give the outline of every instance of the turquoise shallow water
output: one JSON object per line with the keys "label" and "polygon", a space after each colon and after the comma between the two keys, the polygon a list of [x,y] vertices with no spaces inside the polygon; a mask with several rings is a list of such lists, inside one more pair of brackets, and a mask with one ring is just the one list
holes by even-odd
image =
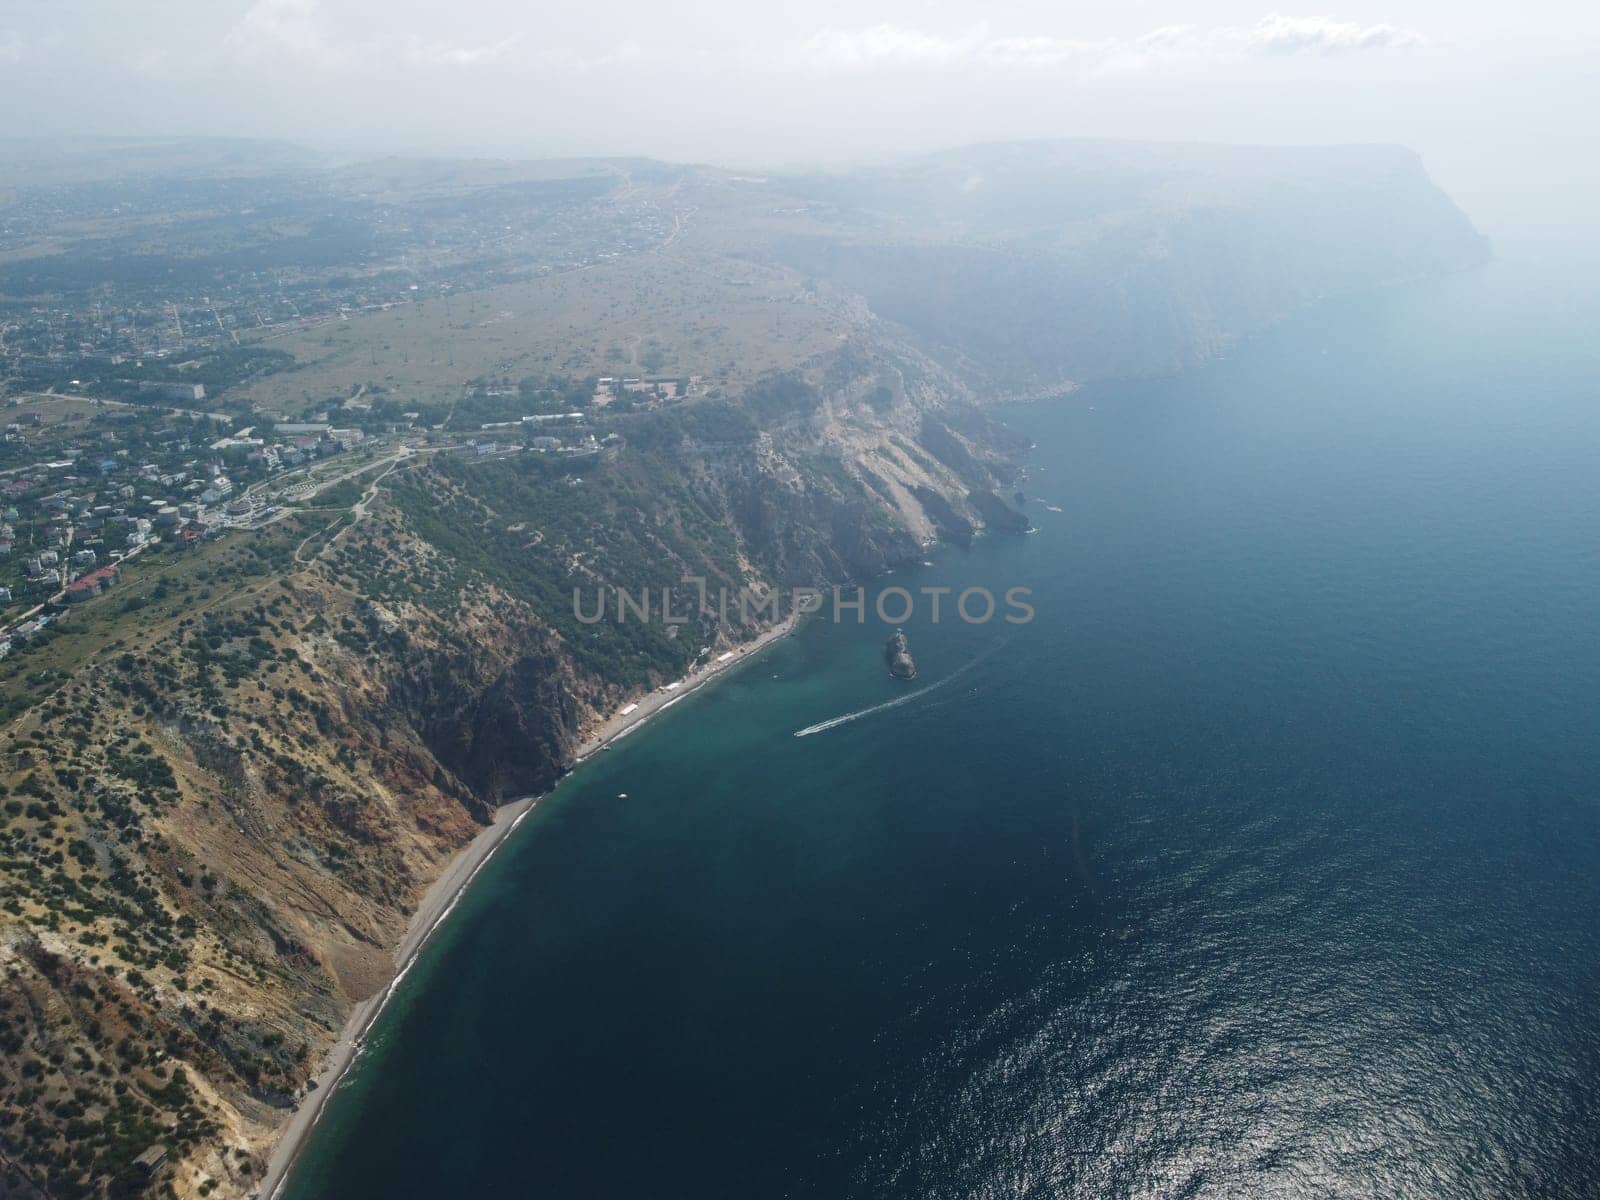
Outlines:
{"label": "turquoise shallow water", "polygon": [[904,694],[881,668],[882,627],[813,623],[719,686],[689,698],[564,783],[495,859],[403,986],[290,1181],[294,1200],[411,1196],[692,1197],[1594,1196],[1600,1193],[1600,627],[1600,358],[1591,343],[1600,303],[1582,271],[1513,263],[1312,313],[1191,377],[1096,390],[1006,416],[1035,437],[1032,537],[988,540],[882,584],[1032,587],[1038,618],[1024,628],[907,622],[927,696],[803,739],[794,730]]}

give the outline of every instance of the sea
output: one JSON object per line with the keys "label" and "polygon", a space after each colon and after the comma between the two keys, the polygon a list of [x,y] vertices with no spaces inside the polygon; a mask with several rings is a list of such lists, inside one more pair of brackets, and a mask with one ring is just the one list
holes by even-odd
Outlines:
{"label": "sea", "polygon": [[920,672],[909,685],[888,677],[877,615],[825,614],[576,770],[538,807],[481,875],[405,979],[331,1103],[283,1193],[292,1200],[442,1197],[653,1198],[1600,1197],[1600,337],[1600,264],[1505,255],[1479,270],[1317,306],[1199,370],[998,411],[1036,443],[1021,487],[1035,532],[943,548],[872,587],[1029,589],[1032,621],[971,623],[922,603],[903,624]]}

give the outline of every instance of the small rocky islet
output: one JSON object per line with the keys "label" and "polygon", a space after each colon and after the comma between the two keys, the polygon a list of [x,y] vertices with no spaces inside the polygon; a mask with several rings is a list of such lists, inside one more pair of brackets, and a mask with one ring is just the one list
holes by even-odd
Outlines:
{"label": "small rocky islet", "polygon": [[902,630],[896,630],[887,643],[885,649],[885,661],[892,676],[897,679],[909,681],[915,678],[917,673],[916,665],[909,650],[909,642]]}

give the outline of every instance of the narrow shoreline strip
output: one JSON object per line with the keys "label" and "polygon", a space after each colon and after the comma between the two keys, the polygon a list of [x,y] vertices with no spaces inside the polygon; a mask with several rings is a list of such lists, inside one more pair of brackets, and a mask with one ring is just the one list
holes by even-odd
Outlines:
{"label": "narrow shoreline strip", "polygon": [[[459,903],[474,879],[545,794],[520,798],[498,807],[490,824],[456,853],[442,874],[429,886],[394,951],[395,971],[383,989],[354,1005],[336,1042],[325,1057],[322,1068],[284,1126],[272,1150],[259,1188],[250,1195],[276,1200],[334,1091],[359,1056],[367,1034],[403,981],[423,949]],[[626,714],[619,711],[601,723],[578,746],[570,765],[574,768],[706,684],[740,665],[794,630],[799,618],[794,615],[733,650],[733,658],[715,658],[685,676],[672,691],[662,687],[635,701]]]}

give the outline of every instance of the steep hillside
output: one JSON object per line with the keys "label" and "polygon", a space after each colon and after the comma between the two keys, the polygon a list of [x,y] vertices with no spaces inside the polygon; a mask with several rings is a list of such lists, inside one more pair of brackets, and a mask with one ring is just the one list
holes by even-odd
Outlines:
{"label": "steep hillside", "polygon": [[682,675],[705,651],[750,636],[766,618],[694,611],[687,629],[652,620],[576,621],[573,588],[679,588],[687,575],[733,589],[846,581],[918,555],[939,522],[982,523],[970,501],[1010,475],[1001,432],[910,376],[910,361],[851,346],[808,371],[767,379],[735,403],[638,414],[605,453],[556,461],[531,452],[483,458],[446,451],[399,463],[345,512],[298,518],[260,569],[230,576],[210,549],[169,563],[160,583],[72,611],[70,621],[105,625],[102,651],[0,734],[4,795],[0,1023],[0,1139],[13,1193],[66,1197],[141,1193],[147,1182],[132,1160],[156,1143],[170,1152],[158,1182],[182,1196],[247,1194],[274,1135],[355,1004],[388,982],[395,947],[427,887],[504,800],[548,789],[565,769],[583,733],[626,699]]}

